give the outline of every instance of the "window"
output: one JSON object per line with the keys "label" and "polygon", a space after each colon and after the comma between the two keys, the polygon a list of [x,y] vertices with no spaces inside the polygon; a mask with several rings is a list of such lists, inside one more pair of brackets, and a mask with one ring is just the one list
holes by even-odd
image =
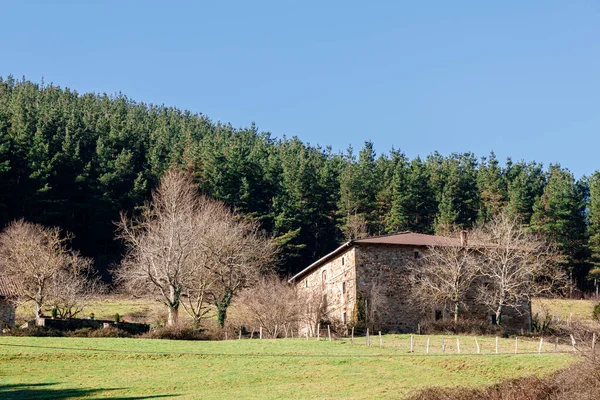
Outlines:
{"label": "window", "polygon": [[309,286],[309,282],[308,277],[305,281],[305,288],[308,288]]}
{"label": "window", "polygon": [[492,325],[497,325],[497,319],[495,314],[492,314],[491,317],[491,321]]}
{"label": "window", "polygon": [[325,290],[327,277],[327,272],[328,271],[324,270],[322,272],[322,289]]}
{"label": "window", "polygon": [[345,294],[346,292],[346,282],[342,282],[342,294]]}
{"label": "window", "polygon": [[347,324],[347,316],[346,312],[343,312],[342,319],[343,319],[343,323],[344,325]]}
{"label": "window", "polygon": [[343,256],[341,260],[342,261],[342,265],[343,267],[345,263],[345,259]]}
{"label": "window", "polygon": [[414,258],[416,259],[420,258],[420,252],[418,251],[414,251]]}
{"label": "window", "polygon": [[441,319],[442,319],[443,315],[442,311],[438,310],[436,310],[435,313],[435,320],[437,321]]}

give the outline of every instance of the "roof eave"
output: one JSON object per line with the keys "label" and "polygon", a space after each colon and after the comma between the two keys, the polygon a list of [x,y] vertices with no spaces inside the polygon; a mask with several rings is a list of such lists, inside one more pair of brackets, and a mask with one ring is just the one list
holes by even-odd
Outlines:
{"label": "roof eave", "polygon": [[339,247],[334,250],[311,264],[307,267],[289,279],[288,282],[291,283],[295,282],[297,278],[301,277],[336,255],[350,248],[355,244],[352,240],[343,244]]}

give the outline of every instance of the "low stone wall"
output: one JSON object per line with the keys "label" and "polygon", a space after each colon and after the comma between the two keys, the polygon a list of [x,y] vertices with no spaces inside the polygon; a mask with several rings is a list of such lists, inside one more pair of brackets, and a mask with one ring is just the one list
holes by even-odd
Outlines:
{"label": "low stone wall", "polygon": [[110,327],[114,327],[125,331],[131,334],[140,334],[148,332],[150,328],[148,324],[130,323],[121,322],[117,323],[107,320],[97,320],[73,318],[62,319],[40,318],[35,319],[35,325],[39,326],[43,326],[63,331],[68,330],[74,330],[86,328],[99,329]]}

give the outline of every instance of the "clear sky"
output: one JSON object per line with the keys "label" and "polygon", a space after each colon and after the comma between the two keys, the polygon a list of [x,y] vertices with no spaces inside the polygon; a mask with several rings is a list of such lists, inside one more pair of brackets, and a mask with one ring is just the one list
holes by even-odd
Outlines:
{"label": "clear sky", "polygon": [[311,144],[332,145],[337,152],[352,144],[357,150],[365,140],[373,140],[379,153],[398,147],[411,157],[424,156],[436,150],[445,153],[471,151],[481,157],[494,150],[498,157],[560,163],[580,177],[600,168],[597,155],[600,144],[600,1],[529,1],[525,2],[455,1],[392,1],[388,2],[318,1],[61,1],[2,2],[0,25],[0,74],[46,81],[83,92],[122,92],[134,100],[177,106],[207,115],[214,121],[230,122],[238,128],[255,121],[259,129],[278,137],[295,135]]}

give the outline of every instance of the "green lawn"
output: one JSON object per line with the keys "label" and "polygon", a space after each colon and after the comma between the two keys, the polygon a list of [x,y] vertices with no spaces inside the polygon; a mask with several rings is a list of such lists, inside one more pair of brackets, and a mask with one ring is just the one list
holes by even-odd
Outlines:
{"label": "green lawn", "polygon": [[[221,399],[226,398],[400,398],[415,390],[433,385],[446,386],[467,386],[488,385],[505,378],[535,374],[541,376],[569,364],[576,358],[565,354],[492,354],[494,338],[481,339],[484,355],[464,355],[474,349],[474,338],[461,337],[461,356],[449,344],[456,338],[443,336],[448,343],[446,355],[432,353],[441,343],[441,336],[432,336],[430,342],[432,355],[424,355],[425,336],[415,337],[415,356],[408,352],[410,335],[385,335],[382,350],[376,337],[371,348],[364,345],[364,338],[357,339],[354,345],[345,340],[331,342],[299,339],[259,340],[237,340],[214,342],[167,341],[138,339],[36,338],[0,337],[0,398],[104,398],[108,397],[131,398],[174,396],[181,398]],[[514,339],[501,339],[501,349],[508,351],[514,348]],[[537,350],[536,341],[523,341],[520,346]]]}
{"label": "green lawn", "polygon": [[547,313],[563,321],[567,321],[570,319],[574,321],[579,321],[584,323],[597,325],[599,323],[593,320],[593,316],[592,315],[594,306],[600,302],[595,300],[556,299],[540,299],[532,300],[532,311],[541,315]]}

